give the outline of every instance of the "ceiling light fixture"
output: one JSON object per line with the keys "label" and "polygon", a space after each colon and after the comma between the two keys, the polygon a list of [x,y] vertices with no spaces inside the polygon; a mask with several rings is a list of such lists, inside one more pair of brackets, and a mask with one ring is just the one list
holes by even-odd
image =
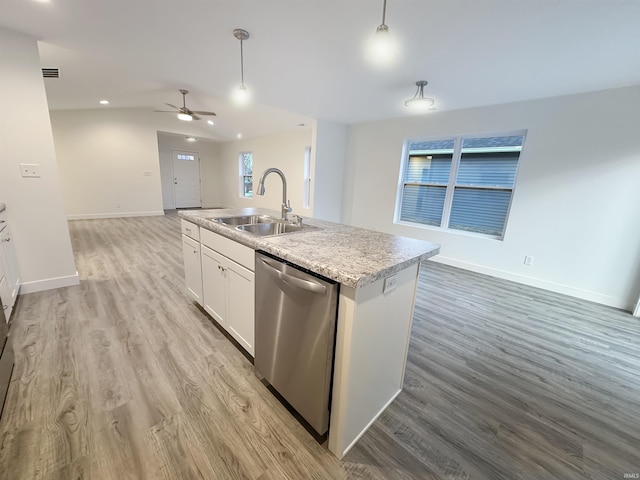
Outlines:
{"label": "ceiling light fixture", "polygon": [[240,133],[238,133],[237,136],[238,139],[241,139],[242,138],[242,134]]}
{"label": "ceiling light fixture", "polygon": [[194,142],[198,140],[195,137],[189,136],[187,138],[186,136],[186,141],[190,142]]}
{"label": "ceiling light fixture", "polygon": [[210,125],[214,125],[214,122],[212,120],[208,120],[207,123]]}
{"label": "ceiling light fixture", "polygon": [[429,83],[425,80],[421,80],[416,82],[417,89],[416,93],[413,98],[409,99],[404,102],[405,106],[413,110],[423,112],[430,110],[434,110],[433,106],[435,101],[431,98],[424,97],[423,88]]}
{"label": "ceiling light fixture", "polygon": [[190,114],[182,113],[178,113],[177,116],[178,119],[184,121],[192,121],[193,119],[193,118]]}
{"label": "ceiling light fixture", "polygon": [[250,97],[249,92],[244,84],[244,71],[243,48],[243,42],[248,39],[250,35],[246,30],[240,29],[235,29],[233,33],[235,37],[240,41],[241,74],[241,83],[238,88],[234,90],[233,96],[232,96],[234,103],[239,106],[243,106],[249,103]]}
{"label": "ceiling light fixture", "polygon": [[397,56],[397,49],[394,40],[390,34],[389,29],[385,22],[386,20],[386,8],[387,0],[383,0],[383,4],[382,23],[378,26],[369,46],[369,56],[371,62],[380,66],[389,65]]}
{"label": "ceiling light fixture", "polygon": [[105,99],[106,100],[101,100],[98,102],[102,105],[108,105],[109,103],[109,101]]}

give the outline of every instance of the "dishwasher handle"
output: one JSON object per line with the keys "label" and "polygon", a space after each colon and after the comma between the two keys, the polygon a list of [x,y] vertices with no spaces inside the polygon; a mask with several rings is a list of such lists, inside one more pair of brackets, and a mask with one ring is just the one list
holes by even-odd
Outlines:
{"label": "dishwasher handle", "polygon": [[324,295],[327,289],[326,286],[310,281],[297,278],[280,271],[276,268],[268,261],[263,258],[258,258],[266,268],[269,273],[288,285],[306,290],[315,293]]}

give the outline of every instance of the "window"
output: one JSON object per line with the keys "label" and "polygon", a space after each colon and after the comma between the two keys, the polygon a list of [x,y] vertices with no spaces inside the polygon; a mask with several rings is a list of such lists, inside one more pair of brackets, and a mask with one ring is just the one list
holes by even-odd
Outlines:
{"label": "window", "polygon": [[241,152],[239,155],[240,188],[240,197],[249,197],[249,198],[253,196],[253,157],[252,152]]}
{"label": "window", "polygon": [[503,237],[515,182],[519,158],[525,137],[524,133],[499,136],[473,137],[458,137],[441,140],[407,141],[399,194],[399,210],[396,219],[400,221],[470,232],[498,238]]}
{"label": "window", "polygon": [[303,208],[310,208],[311,184],[310,172],[311,170],[311,147],[307,146],[309,147],[305,147],[304,163],[303,176]]}
{"label": "window", "polygon": [[195,161],[195,155],[187,154],[176,154],[176,158],[179,160],[188,161]]}

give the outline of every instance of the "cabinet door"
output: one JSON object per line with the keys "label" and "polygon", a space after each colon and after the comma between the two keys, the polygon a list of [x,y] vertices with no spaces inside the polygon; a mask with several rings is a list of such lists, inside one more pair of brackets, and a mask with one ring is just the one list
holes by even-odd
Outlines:
{"label": "cabinet door", "polygon": [[201,246],[203,298],[203,306],[207,312],[215,318],[225,329],[227,328],[226,319],[227,300],[226,285],[226,278],[224,265],[227,260],[223,256],[204,246]]}
{"label": "cabinet door", "polygon": [[8,301],[11,307],[14,305],[18,293],[19,285],[19,278],[15,253],[13,246],[13,240],[9,232],[9,227],[6,227],[0,234],[0,264],[1,262],[0,269],[3,272],[6,279],[6,287],[10,292]]}
{"label": "cabinet door", "polygon": [[227,329],[232,336],[249,352],[252,357],[254,354],[254,273],[239,265],[233,262],[228,261],[225,272],[227,276],[228,286],[228,306]]}
{"label": "cabinet door", "polygon": [[202,277],[200,251],[200,244],[183,234],[182,238],[185,276],[185,281],[187,289],[197,302],[202,305],[203,304],[202,295]]}
{"label": "cabinet door", "polygon": [[2,277],[0,280],[0,301],[1,307],[4,311],[5,319],[8,323],[12,311],[11,296],[11,291],[8,285],[6,277]]}

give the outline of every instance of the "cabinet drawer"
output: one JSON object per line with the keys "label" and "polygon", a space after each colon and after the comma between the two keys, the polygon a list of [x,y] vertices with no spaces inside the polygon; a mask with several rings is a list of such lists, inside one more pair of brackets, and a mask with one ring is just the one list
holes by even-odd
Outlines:
{"label": "cabinet drawer", "polygon": [[235,241],[222,236],[209,230],[203,228],[201,231],[201,243],[206,246],[212,249],[241,265],[253,272],[255,268],[254,261],[254,250]]}
{"label": "cabinet drawer", "polygon": [[194,239],[198,241],[200,240],[199,230],[199,226],[183,219],[181,219],[181,229],[183,234]]}

